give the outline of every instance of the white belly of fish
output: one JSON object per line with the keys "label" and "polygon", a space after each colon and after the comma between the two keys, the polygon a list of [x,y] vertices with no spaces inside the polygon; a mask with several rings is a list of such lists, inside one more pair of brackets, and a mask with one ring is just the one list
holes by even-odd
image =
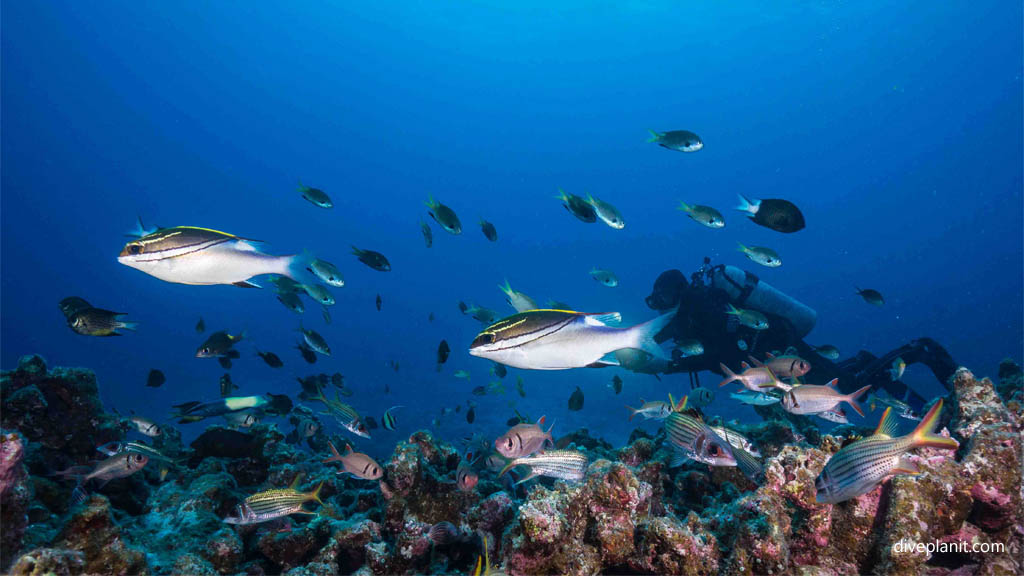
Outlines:
{"label": "white belly of fish", "polygon": [[555,333],[511,349],[498,351],[490,356],[499,363],[522,369],[549,370],[560,370],[584,367],[597,361],[610,352],[628,347],[633,344],[629,329],[593,327],[585,326],[570,326]]}
{"label": "white belly of fish", "polygon": [[234,284],[262,274],[287,274],[291,258],[287,256],[272,256],[258,252],[247,245],[238,241],[220,244],[191,253],[166,258],[140,261],[126,257],[118,258],[123,263],[167,282],[197,285]]}

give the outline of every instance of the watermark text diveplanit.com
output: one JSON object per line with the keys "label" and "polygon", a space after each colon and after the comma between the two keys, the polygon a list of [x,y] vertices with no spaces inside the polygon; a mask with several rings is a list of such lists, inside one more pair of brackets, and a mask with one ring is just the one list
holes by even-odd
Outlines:
{"label": "watermark text diveplanit.com", "polygon": [[974,553],[989,554],[1000,554],[1006,551],[1005,543],[997,542],[966,542],[962,541],[946,542],[937,541],[927,542],[918,542],[902,539],[893,544],[893,552],[897,554],[906,553],[925,553],[929,555],[937,553],[952,553],[969,554]]}

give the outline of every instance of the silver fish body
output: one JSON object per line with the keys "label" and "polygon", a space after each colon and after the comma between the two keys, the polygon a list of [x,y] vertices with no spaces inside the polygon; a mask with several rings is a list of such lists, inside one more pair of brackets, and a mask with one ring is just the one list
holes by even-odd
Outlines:
{"label": "silver fish body", "polygon": [[676,453],[670,465],[672,467],[679,465],[688,459],[715,466],[736,466],[736,460],[730,444],[702,421],[698,418],[687,413],[673,412],[666,420],[664,425],[669,441]]}
{"label": "silver fish body", "polygon": [[554,310],[533,310],[514,315],[489,326],[474,339],[469,354],[518,368],[545,370],[559,370],[583,367],[596,363],[605,355],[624,348],[635,348],[667,360],[666,355],[653,338],[674,317],[674,311],[644,323],[626,329],[608,326],[621,318],[617,313],[593,314]]}
{"label": "silver fish body", "polygon": [[513,459],[499,472],[499,477],[516,466],[525,466],[530,469],[530,473],[516,483],[516,485],[538,476],[544,476],[573,481],[581,480],[585,475],[588,465],[588,459],[583,453],[570,450],[551,450],[531,456]]}
{"label": "silver fish body", "polygon": [[163,229],[142,238],[126,243],[118,258],[118,262],[168,282],[195,285],[207,285],[230,284],[248,287],[256,287],[248,281],[251,277],[267,274],[276,274],[291,277],[293,273],[292,268],[296,261],[296,256],[277,256],[265,254],[258,250],[254,241],[214,230],[186,226]]}

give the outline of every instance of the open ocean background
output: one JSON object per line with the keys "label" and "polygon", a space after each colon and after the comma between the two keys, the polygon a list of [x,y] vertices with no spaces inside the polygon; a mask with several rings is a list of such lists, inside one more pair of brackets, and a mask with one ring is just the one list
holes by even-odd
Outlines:
{"label": "open ocean background", "polygon": [[[683,394],[690,386],[685,374],[655,378],[614,369],[540,373],[509,369],[505,395],[474,397],[469,390],[490,381],[490,362],[467,355],[480,324],[458,311],[459,299],[511,313],[497,285],[505,279],[540,302],[557,298],[585,311],[621,310],[627,326],[654,316],[642,301],[664,269],[696,270],[704,257],[745,268],[819,312],[809,343],[837,345],[845,358],[863,348],[879,355],[916,337],[932,336],[978,375],[994,375],[1002,357],[1021,358],[1022,342],[1022,5],[1018,2],[806,2],[769,7],[761,3],[594,2],[526,3],[493,2],[289,3],[49,2],[2,3],[2,367],[13,368],[21,354],[40,353],[53,365],[95,369],[106,405],[162,420],[174,403],[217,397],[221,366],[193,354],[211,330],[248,331],[231,374],[240,394],[297,393],[299,375],[342,372],[355,394],[349,401],[366,416],[400,403],[398,432],[374,431],[380,450],[468,398],[478,402],[474,426],[458,414],[441,419],[440,435],[450,440],[478,431],[496,437],[513,411],[556,419],[556,435],[580,427],[620,444],[632,428],[622,404]],[[336,290],[330,326],[310,302],[302,322],[325,335],[334,353],[309,367],[294,350],[300,318],[279,304],[270,291],[169,284],[119,264],[116,258],[138,214],[149,226],[205,226],[265,241],[268,253],[287,254],[307,249],[340,267],[348,285]],[[88,338],[69,331],[56,303],[72,294],[140,322],[139,331],[117,338]],[[754,225],[733,209],[737,195],[793,200],[807,217],[807,229],[787,236]],[[607,200],[623,211],[625,230],[577,222],[554,198],[558,188]],[[429,192],[459,213],[465,232],[452,237],[434,225],[434,247],[426,249],[419,230]],[[677,154],[647,143],[648,130],[694,130],[706,143],[699,153]],[[710,231],[675,210],[678,200],[715,206],[726,216],[727,228]],[[776,248],[785,263],[778,269],[759,268],[735,250],[736,241]],[[710,372],[701,379],[719,395],[707,412],[738,418],[754,413],[731,402]],[[373,272],[350,255],[350,245],[379,250],[391,260],[393,272]],[[336,207],[318,209],[296,193],[297,180],[329,192]],[[941,390],[925,367],[914,365],[904,379],[930,397]],[[591,266],[615,270],[622,284],[611,290],[589,278]],[[888,303],[876,309],[854,295],[854,285],[881,290]],[[437,343],[447,338],[453,353],[441,374],[434,371]],[[274,371],[255,356],[255,347],[280,354],[286,367]],[[565,402],[577,385],[586,393],[585,409],[568,413]],[[497,225],[499,242],[487,242],[476,223],[482,216]],[[162,369],[169,381],[160,389],[144,387],[150,368]],[[617,372],[626,382],[621,396],[606,386]],[[527,398],[515,395],[515,376],[523,376]],[[457,368],[471,371],[471,382],[452,377]],[[208,333],[193,330],[202,315]]]}

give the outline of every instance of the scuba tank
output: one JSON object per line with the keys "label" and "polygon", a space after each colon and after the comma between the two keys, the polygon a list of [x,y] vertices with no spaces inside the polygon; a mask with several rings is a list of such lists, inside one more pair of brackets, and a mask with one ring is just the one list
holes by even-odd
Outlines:
{"label": "scuba tank", "polygon": [[711,286],[723,290],[737,307],[748,308],[787,319],[794,328],[796,337],[803,339],[814,328],[816,321],[816,311],[761,280],[755,275],[733,266],[719,265],[711,269]]}

